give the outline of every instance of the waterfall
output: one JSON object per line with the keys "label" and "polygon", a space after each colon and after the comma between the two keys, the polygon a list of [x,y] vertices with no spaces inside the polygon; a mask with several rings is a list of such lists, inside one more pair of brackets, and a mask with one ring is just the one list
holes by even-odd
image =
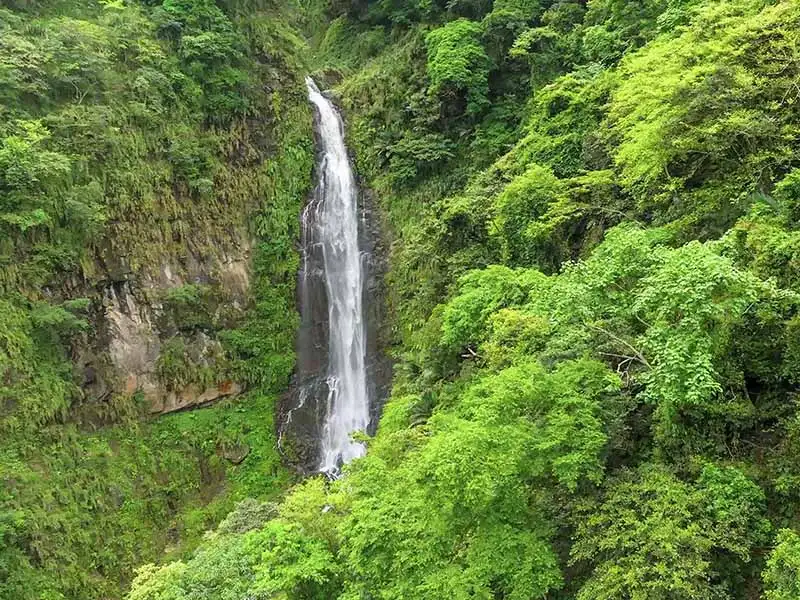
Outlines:
{"label": "waterfall", "polygon": [[[351,433],[367,430],[370,419],[370,407],[366,371],[366,329],[363,305],[364,275],[359,240],[358,190],[345,145],[343,121],[332,103],[322,95],[312,79],[306,78],[310,101],[317,109],[317,130],[320,146],[320,155],[314,196],[303,215],[305,255],[309,254],[311,243],[321,247],[323,275],[327,299],[329,332],[328,336],[327,399],[323,425],[321,429],[319,469],[332,477],[338,476],[342,465],[365,453],[364,444],[351,440]],[[308,265],[304,256],[304,277],[308,277]]]}

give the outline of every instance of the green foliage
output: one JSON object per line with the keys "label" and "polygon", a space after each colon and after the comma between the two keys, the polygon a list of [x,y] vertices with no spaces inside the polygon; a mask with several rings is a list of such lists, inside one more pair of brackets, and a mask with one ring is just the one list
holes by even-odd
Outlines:
{"label": "green foliage", "polygon": [[510,50],[510,56],[519,59],[527,59],[531,67],[531,81],[541,84],[561,73],[577,66],[581,56],[581,26],[586,10],[584,3],[568,1],[550,3],[538,19],[516,37]]}
{"label": "green foliage", "polygon": [[530,225],[539,219],[562,192],[562,184],[549,170],[533,163],[523,174],[517,177],[509,183],[495,201],[495,218],[492,225],[500,239],[503,261],[510,264],[529,265],[542,255],[541,249],[537,248],[531,235]]}
{"label": "green foliage", "polygon": [[[390,235],[390,333],[396,357],[395,388],[367,453],[337,482],[308,479],[277,506],[243,503],[194,553],[168,565],[142,567],[129,597],[141,600],[220,598],[461,598],[694,599],[796,598],[799,425],[796,398],[800,370],[797,219],[799,215],[798,4],[789,0],[412,1],[303,1],[304,23],[318,52],[313,64],[323,80],[337,85],[360,175],[376,193]],[[284,88],[299,44],[287,21],[269,18],[261,2],[169,2],[150,8],[111,4],[21,25],[30,14],[5,10],[0,21],[0,103],[3,113],[0,206],[11,241],[0,242],[5,288],[23,281],[44,287],[54,269],[75,269],[104,228],[118,235],[109,251],[154,241],[152,253],[132,252],[134,268],[158,262],[162,250],[179,255],[193,227],[211,233],[206,249],[224,243],[224,227],[245,227],[255,238],[253,300],[242,320],[220,317],[216,285],[179,287],[162,299],[179,336],[166,343],[162,374],[182,384],[200,377],[184,352],[190,335],[216,335],[224,345],[226,371],[238,381],[277,393],[292,370],[296,219],[311,165],[310,126],[298,80]],[[134,530],[112,554],[128,567],[132,540],[168,521],[192,540],[243,495],[258,496],[284,482],[272,444],[271,401],[265,395],[250,408],[239,404],[180,414],[146,427],[187,445],[166,453],[159,478],[193,455],[199,467],[178,477],[119,524]],[[67,419],[78,388],[71,380],[67,349],[85,330],[83,309],[61,299],[25,294],[2,299],[0,335],[4,425],[11,433]],[[88,589],[88,577],[69,587],[48,581],[27,548],[37,548],[67,581],[80,580],[71,550],[112,571],[113,558],[91,554],[83,537],[59,554],[31,534],[33,492],[22,504],[0,503],[0,570],[14,594]],[[0,465],[20,490],[43,490],[39,466],[14,446]],[[222,485],[224,470],[230,493],[194,512],[186,504]],[[102,509],[99,530],[115,537],[120,510]],[[246,445],[252,450],[240,467],[225,464],[224,451]],[[127,457],[153,445],[138,442],[115,451]],[[159,541],[139,555],[156,561]],[[73,489],[105,490],[82,479]],[[142,496],[151,489],[141,466]],[[31,426],[28,414],[49,415]],[[76,473],[57,464],[52,473]]]}
{"label": "green foliage", "polygon": [[[269,521],[257,518],[251,521],[244,530],[230,531],[227,524],[232,520],[241,520],[252,505],[243,503],[236,508],[216,532],[210,534],[200,551],[188,561],[174,563],[158,568],[153,565],[146,565],[139,570],[129,598],[139,600],[187,600],[196,594],[221,598],[268,597],[278,594],[311,599],[330,598],[329,592],[336,587],[336,573],[335,560],[325,540],[318,536],[321,531],[310,522],[301,524],[288,521],[284,518]],[[307,517],[320,512],[323,507],[316,500],[326,497],[324,491],[312,483],[296,491],[296,499],[303,502],[300,512]],[[283,510],[284,514],[291,513],[293,504],[289,501]]]}
{"label": "green foliage", "polygon": [[214,300],[214,292],[210,287],[199,284],[186,284],[184,285],[170,288],[165,291],[162,301],[164,309],[169,313],[179,330],[208,329],[213,328],[213,319],[215,311]]}
{"label": "green foliage", "polygon": [[[168,416],[151,423],[130,422],[88,434],[72,426],[51,426],[23,440],[8,439],[0,465],[0,476],[5,484],[0,499],[13,527],[3,534],[9,543],[0,550],[0,573],[9,560],[15,567],[0,589],[8,598],[89,597],[97,593],[116,597],[123,580],[104,577],[102,573],[129,573],[143,560],[155,560],[164,556],[164,549],[180,541],[186,549],[199,542],[203,531],[218,521],[243,497],[269,495],[288,483],[277,454],[271,416],[274,406],[272,397],[251,396],[238,401],[219,404],[211,408]],[[224,459],[225,448],[245,444],[251,449],[243,463],[235,466]],[[225,480],[228,488],[224,494],[217,493]]]}
{"label": "green foliage", "polygon": [[190,354],[184,339],[176,336],[163,345],[156,364],[156,374],[167,390],[175,391],[183,389],[191,384],[197,384],[202,390],[216,384],[217,371],[213,368],[217,366],[218,357],[210,356],[197,357],[197,362]]}
{"label": "green foliage", "polygon": [[444,308],[442,328],[442,342],[447,347],[457,349],[482,342],[488,320],[492,314],[505,307],[522,304],[531,292],[541,286],[543,277],[537,272],[515,272],[506,267],[494,266],[485,270],[468,273],[459,281],[460,293]]}
{"label": "green foliage", "polygon": [[376,27],[364,30],[355,26],[342,17],[331,22],[325,30],[324,36],[320,42],[320,50],[325,56],[327,61],[334,63],[340,68],[355,69],[385,48],[387,41],[383,27]]}
{"label": "green foliage", "polygon": [[[256,590],[298,598],[354,597],[377,588],[386,597],[424,598],[445,593],[465,599],[475,590],[484,595],[496,592],[515,599],[539,596],[561,584],[557,558],[547,542],[553,533],[544,516],[554,508],[553,486],[571,494],[583,482],[601,478],[605,442],[603,402],[617,393],[619,381],[603,365],[592,361],[574,361],[550,374],[531,362],[478,380],[465,391],[458,405],[437,410],[422,433],[405,427],[385,429],[372,441],[368,457],[354,466],[346,479],[327,492],[319,479],[307,482],[284,501],[278,519],[236,541],[219,535],[205,545],[179,577],[174,598],[185,598],[193,589],[222,590],[225,584],[240,593]],[[175,564],[155,573],[148,569],[135,581],[131,598],[169,598],[161,589],[175,578]],[[231,551],[240,569],[234,576],[229,570]]]}
{"label": "green foliage", "polygon": [[[0,427],[5,445],[0,462],[0,598],[119,598],[137,564],[181,554],[243,496],[268,496],[288,483],[275,448],[272,394],[286,386],[294,358],[280,351],[293,340],[297,218],[311,174],[311,120],[300,75],[305,47],[294,31],[293,8],[270,3],[166,2],[21,2],[0,9],[0,342]],[[199,412],[152,421],[141,397],[116,395],[108,358],[101,354],[109,333],[103,329],[104,294],[113,283],[132,280],[134,286],[146,281],[142,295],[155,309],[163,350],[156,367],[165,389],[177,391],[189,383],[203,386],[246,373],[237,380],[251,385],[252,395]],[[252,300],[217,280],[171,288],[166,294],[154,289],[168,267],[204,265],[213,269],[226,262],[241,241],[253,242],[258,272],[251,275]],[[250,353],[217,341],[246,324],[259,334],[256,345],[241,332]],[[228,464],[225,454],[250,448],[241,465]]]}
{"label": "green foliage", "polygon": [[764,574],[765,583],[767,587],[765,597],[769,600],[789,600],[796,597],[800,594],[800,537],[793,530],[783,530],[778,533],[775,547],[767,562],[767,568]]}
{"label": "green foliage", "polygon": [[74,186],[71,180],[71,162],[66,155],[46,149],[50,133],[39,121],[17,121],[12,133],[5,138],[0,131],[0,229],[2,236],[0,243],[0,286],[11,290],[21,279],[34,283],[43,283],[50,270],[76,267],[80,256],[79,245],[87,243],[94,238],[106,217],[99,201],[99,191],[94,185]]}
{"label": "green foliage", "polygon": [[[797,159],[797,7],[795,2],[672,0],[566,2],[499,0],[484,2],[331,2],[316,11],[336,18],[326,31],[316,31],[318,69],[337,85],[361,176],[375,190],[391,235],[389,291],[396,360],[394,389],[366,456],[348,466],[345,478],[327,485],[314,479],[288,494],[271,523],[226,541],[244,552],[242,575],[231,577],[231,589],[289,598],[425,598],[732,599],[796,597],[794,561],[800,428],[795,400],[798,378]],[[146,586],[178,581],[175,598],[188,597],[197,573],[187,564],[166,568]],[[270,540],[270,551],[245,553],[247,534]],[[773,528],[784,528],[765,565]],[[220,573],[227,573],[226,552],[219,552]]]}
{"label": "green foliage", "polygon": [[402,185],[414,182],[422,174],[432,171],[447,160],[453,157],[452,144],[448,139],[438,134],[429,132],[419,135],[415,132],[410,132],[398,140],[387,149],[388,163],[391,170],[391,176],[396,185]]}
{"label": "green foliage", "polygon": [[67,342],[71,331],[85,327],[85,323],[63,308],[40,303],[34,309],[20,299],[12,300],[0,299],[0,375],[2,379],[0,386],[3,402],[0,412],[0,429],[7,435],[22,436],[55,419],[64,416],[78,392],[70,377],[71,367],[67,361],[66,349],[58,333],[63,331]]}
{"label": "green foliage", "polygon": [[654,465],[645,465],[637,473],[624,474],[604,500],[578,527],[578,540],[573,547],[573,560],[591,560],[597,565],[577,596],[579,600],[628,598],[669,599],[688,598],[707,599],[730,598],[733,591],[725,580],[720,578],[718,561],[749,560],[752,548],[763,540],[768,524],[763,515],[764,496],[762,491],[734,468],[722,469],[712,465],[706,466],[695,484],[683,483],[668,471]]}
{"label": "green foliage", "polygon": [[255,280],[253,286],[254,305],[249,312],[245,322],[238,327],[221,333],[221,338],[232,356],[232,372],[239,379],[250,385],[276,393],[286,387],[294,365],[294,338],[299,319],[295,309],[295,278],[300,265],[294,242],[299,236],[299,215],[304,197],[308,190],[313,161],[310,115],[303,107],[293,107],[284,113],[285,124],[279,131],[282,153],[266,163],[265,169],[270,177],[264,204],[254,217],[256,233],[259,241],[254,253],[254,266]]}
{"label": "green foliage", "polygon": [[605,116],[610,93],[616,86],[616,77],[612,72],[600,69],[595,65],[589,65],[562,76],[540,90],[535,97],[527,135],[521,140],[507,160],[509,167],[520,168],[531,162],[537,162],[551,167],[558,177],[572,177],[594,169],[606,169],[610,163],[604,147],[598,137],[598,129]]}
{"label": "green foliage", "polygon": [[[782,2],[763,8],[763,3],[743,1],[708,4],[681,36],[661,39],[625,61],[622,68],[625,78],[615,94],[611,107],[612,134],[620,141],[613,155],[621,170],[622,182],[632,187],[640,202],[657,209],[667,218],[676,218],[675,207],[690,219],[713,219],[715,227],[729,226],[749,194],[767,186],[796,160],[790,141],[797,135],[795,102],[788,102],[797,62],[777,58],[795,44],[795,27],[799,14],[793,3]],[[723,187],[718,193],[701,194],[705,182]],[[676,203],[674,195],[685,196]],[[718,181],[724,176],[726,185]]]}
{"label": "green foliage", "polygon": [[644,379],[651,395],[664,413],[665,422],[672,421],[672,412],[677,405],[694,406],[713,406],[713,401],[722,390],[719,373],[723,370],[722,357],[727,354],[733,327],[759,297],[759,282],[753,277],[734,269],[729,262],[710,253],[700,244],[694,242],[675,251],[657,270],[642,281],[642,291],[636,299],[634,310],[649,326],[641,341],[643,351],[653,356],[652,367]]}
{"label": "green foliage", "polygon": [[428,54],[427,71],[431,84],[429,89],[430,93],[437,95],[442,103],[458,103],[462,95],[466,96],[466,114],[476,114],[487,104],[489,60],[480,42],[480,25],[465,19],[461,19],[451,22],[429,33],[426,38]]}
{"label": "green foliage", "polygon": [[159,10],[155,12],[155,20],[160,37],[170,40],[176,47],[184,72],[200,85],[202,92],[201,107],[214,120],[223,122],[231,117],[247,114],[251,111],[249,74],[245,68],[245,40],[222,10],[211,0],[197,2],[184,0],[165,0]]}
{"label": "green foliage", "polygon": [[597,0],[588,5],[583,36],[583,52],[587,59],[604,63],[611,63],[619,60],[626,51],[643,45],[659,33],[669,34],[688,21],[692,8],[699,3],[693,0],[643,0],[632,2],[625,2],[617,0]]}
{"label": "green foliage", "polygon": [[[732,361],[734,335],[745,336],[750,311],[765,318],[773,302],[780,298],[796,307],[796,296],[776,289],[737,268],[711,244],[692,243],[674,250],[663,245],[663,232],[620,227],[609,232],[606,239],[585,262],[567,266],[561,274],[548,278],[536,270],[512,270],[498,265],[463,276],[457,293],[432,320],[441,326],[431,326],[427,353],[421,359],[453,370],[454,352],[498,365],[524,358],[527,349],[547,364],[586,352],[613,363],[626,376],[640,400],[656,405],[652,427],[660,444],[674,454],[694,419],[718,419],[730,426],[738,420],[747,427],[750,411],[743,386],[750,353],[757,349],[736,345],[742,356]],[[791,325],[777,314],[778,331],[788,332]],[[769,347],[777,351],[783,342],[776,338]]]}

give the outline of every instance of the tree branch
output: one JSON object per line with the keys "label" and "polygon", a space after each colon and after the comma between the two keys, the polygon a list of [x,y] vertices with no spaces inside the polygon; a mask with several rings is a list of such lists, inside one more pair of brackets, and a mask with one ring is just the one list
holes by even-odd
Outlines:
{"label": "tree branch", "polygon": [[633,357],[624,357],[627,358],[631,358],[636,360],[648,368],[652,368],[648,361],[644,357],[639,350],[622,338],[611,332],[601,327],[586,323],[586,326],[590,328],[603,333],[610,337],[614,340],[622,344],[633,353]]}

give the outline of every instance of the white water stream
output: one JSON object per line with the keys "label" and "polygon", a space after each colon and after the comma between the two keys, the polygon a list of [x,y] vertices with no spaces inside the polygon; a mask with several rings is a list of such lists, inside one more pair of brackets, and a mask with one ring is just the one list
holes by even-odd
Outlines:
{"label": "white water stream", "polygon": [[343,121],[330,101],[322,95],[313,81],[307,77],[308,97],[318,110],[318,132],[322,152],[314,198],[304,216],[304,227],[310,223],[317,229],[315,237],[322,246],[324,273],[328,303],[329,342],[328,387],[327,411],[322,432],[320,470],[334,477],[338,476],[341,465],[365,454],[364,444],[352,440],[351,433],[366,430],[370,420],[365,363],[366,331],[362,300],[364,274],[359,246],[357,187],[345,145]]}

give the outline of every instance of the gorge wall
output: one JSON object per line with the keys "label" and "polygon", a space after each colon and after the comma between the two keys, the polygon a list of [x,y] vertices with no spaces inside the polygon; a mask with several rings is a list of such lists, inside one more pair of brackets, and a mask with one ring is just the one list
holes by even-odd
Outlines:
{"label": "gorge wall", "polygon": [[294,364],[298,218],[313,168],[312,123],[302,78],[305,49],[291,8],[268,2],[7,3],[0,10],[0,116],[0,436],[0,598],[119,598],[138,564],[186,552],[243,497],[276,495],[291,481],[275,448],[275,396],[287,386]]}
{"label": "gorge wall", "polygon": [[[135,395],[140,392],[151,413],[161,414],[204,404],[220,398],[241,393],[243,384],[225,377],[224,349],[214,330],[216,323],[236,324],[244,318],[251,297],[250,280],[252,273],[252,240],[242,231],[233,231],[229,237],[238,247],[230,254],[197,256],[192,253],[163,262],[155,277],[122,270],[105,272],[95,288],[92,319],[94,335],[86,339],[86,346],[76,345],[77,363],[83,391],[88,402],[101,402],[109,394]],[[182,371],[169,372],[169,360],[180,360]],[[187,296],[185,306],[181,305],[181,294]],[[192,310],[196,315],[183,314]]]}

